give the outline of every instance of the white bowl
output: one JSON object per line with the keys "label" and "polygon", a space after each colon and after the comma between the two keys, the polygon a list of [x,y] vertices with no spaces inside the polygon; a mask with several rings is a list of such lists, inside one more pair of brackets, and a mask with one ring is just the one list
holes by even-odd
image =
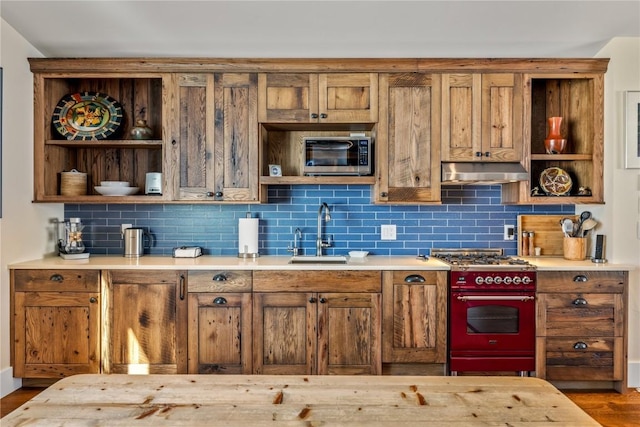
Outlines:
{"label": "white bowl", "polygon": [[367,256],[369,252],[367,251],[350,251],[349,254],[350,257],[355,258],[363,258]]}
{"label": "white bowl", "polygon": [[95,186],[95,190],[102,195],[107,196],[123,196],[132,195],[138,192],[139,187],[134,187],[112,186]]}
{"label": "white bowl", "polygon": [[123,181],[101,181],[101,186],[106,187],[116,186],[125,187],[129,187],[129,182]]}

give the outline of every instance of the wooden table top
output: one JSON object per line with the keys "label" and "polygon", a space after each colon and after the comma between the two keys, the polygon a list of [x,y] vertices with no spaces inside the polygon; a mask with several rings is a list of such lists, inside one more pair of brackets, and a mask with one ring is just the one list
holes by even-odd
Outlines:
{"label": "wooden table top", "polygon": [[296,426],[340,425],[393,426],[399,425],[442,426],[503,426],[554,425],[583,427],[600,425],[548,382],[536,378],[500,377],[356,376],[185,375],[78,375],[62,379],[3,419],[2,426],[68,425],[79,426]]}

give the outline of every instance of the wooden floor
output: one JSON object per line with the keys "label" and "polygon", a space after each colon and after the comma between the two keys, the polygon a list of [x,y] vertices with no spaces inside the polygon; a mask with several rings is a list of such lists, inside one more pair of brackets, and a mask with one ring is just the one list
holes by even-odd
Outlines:
{"label": "wooden floor", "polygon": [[[637,391],[624,395],[619,394],[615,392],[593,392],[571,391],[565,393],[567,396],[599,423],[606,427],[631,427],[640,425],[640,392]],[[3,417],[20,406],[25,402],[40,393],[45,388],[35,387],[24,387],[6,396],[0,400],[0,417]]]}

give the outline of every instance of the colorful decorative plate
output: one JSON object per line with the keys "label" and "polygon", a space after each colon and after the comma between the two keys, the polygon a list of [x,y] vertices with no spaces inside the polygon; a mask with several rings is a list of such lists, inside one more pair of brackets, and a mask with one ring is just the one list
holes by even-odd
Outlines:
{"label": "colorful decorative plate", "polygon": [[551,167],[546,169],[541,173],[539,181],[542,189],[549,195],[561,196],[569,193],[572,187],[572,180],[568,173],[563,169],[556,167]]}
{"label": "colorful decorative plate", "polygon": [[62,98],[54,109],[53,118],[53,125],[58,132],[69,140],[97,140],[106,139],[117,131],[122,123],[123,111],[121,104],[110,96],[96,92],[83,92],[66,95]]}

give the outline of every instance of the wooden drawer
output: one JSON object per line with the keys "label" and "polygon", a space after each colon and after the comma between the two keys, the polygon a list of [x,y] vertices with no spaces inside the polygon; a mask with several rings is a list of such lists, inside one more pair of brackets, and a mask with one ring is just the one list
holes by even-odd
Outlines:
{"label": "wooden drawer", "polygon": [[303,292],[381,292],[381,271],[355,271],[333,270],[327,271],[311,270],[297,271],[254,271],[253,278],[253,287],[256,292],[296,291]]}
{"label": "wooden drawer", "polygon": [[595,336],[604,337],[622,336],[624,331],[623,312],[623,299],[621,294],[544,293],[537,296],[538,321],[537,326],[538,335],[545,336],[583,336],[591,337]]}
{"label": "wooden drawer", "polygon": [[539,355],[546,357],[546,379],[563,381],[584,380],[621,380],[623,375],[623,338],[599,337],[588,338],[576,336],[561,338],[539,338],[537,343]]}
{"label": "wooden drawer", "polygon": [[393,279],[393,284],[437,284],[437,271],[392,271]]}
{"label": "wooden drawer", "polygon": [[39,270],[13,270],[13,276],[15,291],[67,291],[90,292],[100,292],[100,270],[86,270],[82,269],[74,270]]}
{"label": "wooden drawer", "polygon": [[569,271],[542,271],[537,273],[537,292],[586,292],[623,293],[627,277],[627,272],[623,271],[589,271],[585,272]]}
{"label": "wooden drawer", "polygon": [[174,270],[108,270],[111,283],[125,284],[141,284],[145,285],[153,283],[156,284],[160,283],[175,284],[181,272]]}
{"label": "wooden drawer", "polygon": [[208,270],[200,271],[198,270],[190,270],[188,273],[188,292],[252,292],[252,271]]}

